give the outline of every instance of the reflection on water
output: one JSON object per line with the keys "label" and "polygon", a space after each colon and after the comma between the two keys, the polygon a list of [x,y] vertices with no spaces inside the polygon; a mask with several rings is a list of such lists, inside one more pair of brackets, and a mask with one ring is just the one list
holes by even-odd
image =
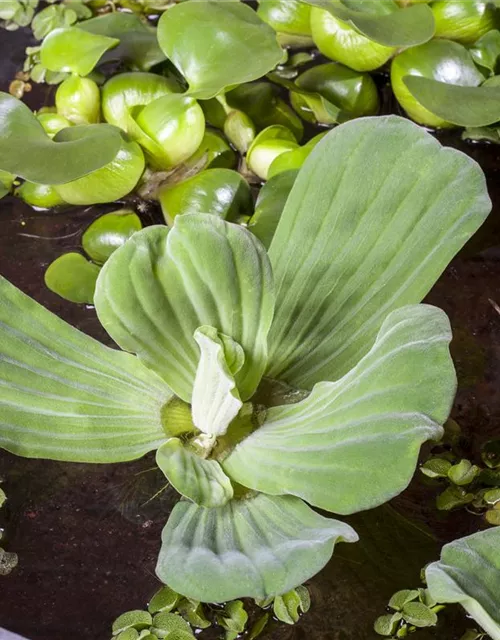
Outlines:
{"label": "reflection on water", "polygon": [[[114,465],[82,465],[20,459],[0,452],[0,470],[10,502],[0,514],[8,535],[6,545],[20,555],[19,567],[9,578],[0,578],[0,625],[36,640],[63,640],[69,636],[84,640],[107,640],[112,620],[125,610],[142,607],[158,586],[154,573],[162,528],[177,497],[166,488],[162,474],[154,470],[151,456],[133,463]],[[310,583],[314,607],[295,628],[280,625],[267,636],[275,639],[360,640],[376,638],[371,626],[395,590],[420,586],[420,568],[438,557],[441,543],[471,532],[480,524],[465,513],[439,514],[434,508],[432,491],[415,479],[412,488],[390,506],[351,517],[349,521],[360,534],[361,542],[355,545],[339,545],[331,564]],[[500,405],[500,318],[488,299],[500,302],[499,233],[499,147],[472,146],[457,142],[456,135],[445,134],[444,143],[463,147],[483,164],[497,207],[486,227],[453,262],[427,299],[445,309],[451,318],[456,337],[453,348],[461,385],[453,413],[463,428],[473,457],[483,442],[499,428]],[[79,208],[53,213],[38,213],[10,197],[0,202],[0,273],[47,307],[88,334],[111,343],[97,321],[93,309],[68,303],[46,289],[42,275],[50,262],[66,250],[79,250],[81,233],[96,216],[112,208]],[[460,610],[451,608],[437,629],[418,633],[419,639],[459,640],[466,621]],[[19,35],[0,32],[1,89],[23,59],[14,45]],[[142,216],[145,224],[162,221],[154,211]]]}

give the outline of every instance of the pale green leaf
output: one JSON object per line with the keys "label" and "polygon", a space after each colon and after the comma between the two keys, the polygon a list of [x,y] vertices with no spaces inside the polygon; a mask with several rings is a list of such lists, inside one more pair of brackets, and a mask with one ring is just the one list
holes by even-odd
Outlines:
{"label": "pale green leaf", "polygon": [[308,397],[300,403],[269,409],[263,426],[240,443],[223,463],[223,468],[231,478],[249,488],[274,495],[291,494],[301,497],[311,504],[336,513],[349,514],[383,504],[406,488],[414,472],[421,444],[430,439],[439,439],[443,431],[441,426],[448,416],[456,389],[456,376],[448,349],[451,333],[448,319],[442,311],[427,305],[406,306],[391,313],[383,324],[373,347],[354,369],[337,382],[319,382]]}
{"label": "pale green leaf", "polygon": [[[192,402],[193,423],[199,430],[208,435],[217,437],[225,434],[231,422],[237,415],[243,403],[240,398],[230,366],[233,361],[238,363],[235,373],[240,370],[244,363],[244,354],[242,348],[228,336],[223,343],[215,328],[206,326],[198,328],[193,336],[200,350],[200,357],[193,387]],[[226,355],[225,345],[227,345],[228,354]]]}
{"label": "pale green leaf", "polygon": [[189,85],[189,95],[206,100],[216,95],[226,88],[260,78],[280,63],[283,57],[283,52],[277,41],[275,31],[259,18],[254,10],[237,0],[221,2],[212,0],[204,0],[196,2],[186,2],[178,4],[163,13],[158,26],[158,38],[160,46],[167,56],[184,76]]}
{"label": "pale green leaf", "polygon": [[47,310],[2,278],[0,284],[0,446],[18,455],[78,462],[117,462],[137,458],[158,447],[166,438],[161,419],[161,409],[172,395],[165,384],[134,357],[107,347],[80,332]]}
{"label": "pale green leaf", "polygon": [[83,303],[92,304],[95,290],[96,281],[100,271],[100,267],[87,260],[82,254],[75,252],[70,252],[60,256],[50,264],[45,273],[44,280],[47,287],[53,292],[67,300],[76,303]]}
{"label": "pale green leaf", "polygon": [[177,604],[180,598],[179,594],[175,592],[167,586],[163,586],[160,590],[155,593],[148,605],[148,611],[152,614],[163,612],[170,612]]}
{"label": "pale green leaf", "polygon": [[206,508],[224,506],[233,496],[233,489],[230,481],[217,461],[202,458],[183,445],[182,441],[177,438],[172,438],[160,447],[156,454],[156,462],[171,484],[181,495]]}
{"label": "pale green leaf", "polygon": [[199,357],[199,350],[193,333],[202,325],[212,326],[241,345],[245,355],[245,362],[235,378],[243,402],[253,394],[267,363],[267,335],[272,318],[274,301],[271,270],[265,250],[251,234],[241,227],[203,213],[176,216],[174,228],[170,231],[164,226],[153,226],[137,233],[111,256],[101,272],[97,283],[95,303],[98,316],[111,337],[124,349],[138,354],[145,363],[163,377],[175,394],[190,403]]}
{"label": "pale green leaf", "polygon": [[394,2],[356,2],[349,0],[302,0],[302,2],[325,9],[338,19],[348,23],[368,38],[383,45],[401,47],[414,46],[428,41],[434,36],[435,22],[431,9],[426,5],[415,5],[401,10]]}
{"label": "pale green leaf", "polygon": [[69,72],[84,76],[88,75],[95,67],[104,53],[118,45],[120,41],[118,39],[87,32],[75,27],[54,29],[44,40],[40,52],[40,62],[47,70],[58,72]]}
{"label": "pale green leaf", "polygon": [[293,386],[310,389],[317,381],[337,379],[349,371],[368,352],[383,321],[393,309],[422,300],[454,255],[482,223],[491,209],[484,176],[480,168],[472,159],[453,149],[444,148],[421,128],[397,116],[358,119],[337,127],[320,141],[301,169],[286,205],[269,251],[276,284],[276,312],[269,340],[269,376],[286,381]]}
{"label": "pale green leaf", "polygon": [[134,610],[124,613],[115,620],[112,626],[112,631],[113,635],[116,635],[131,628],[139,631],[150,626],[152,623],[152,617],[149,612],[140,610]]}
{"label": "pale green leaf", "polygon": [[114,159],[123,142],[119,130],[107,125],[91,125],[78,127],[81,134],[77,140],[55,142],[46,134],[41,124],[26,105],[9,94],[0,92],[0,169],[38,184],[58,184],[70,182],[104,166]]}
{"label": "pale green leaf", "polygon": [[444,546],[441,555],[441,560],[428,566],[426,570],[426,579],[431,596],[439,603],[460,603],[471,617],[476,621],[493,640],[500,640],[500,527],[495,527],[455,541]]}
{"label": "pale green leaf", "polygon": [[304,502],[292,496],[275,497],[258,494],[247,499],[233,500],[223,507],[216,509],[206,509],[184,501],[176,505],[163,532],[162,545],[157,567],[157,575],[177,591],[203,602],[222,602],[246,596],[260,599],[277,595],[298,585],[317,573],[329,560],[337,541],[356,542],[357,536],[352,528],[341,522],[325,518],[311,510]]}

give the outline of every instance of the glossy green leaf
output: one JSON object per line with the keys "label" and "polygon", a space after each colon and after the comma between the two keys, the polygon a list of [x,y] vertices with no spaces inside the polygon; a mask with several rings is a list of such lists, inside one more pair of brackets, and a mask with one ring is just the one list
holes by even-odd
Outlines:
{"label": "glossy green leaf", "polygon": [[258,195],[255,207],[255,212],[248,224],[248,229],[263,243],[266,248],[269,248],[289,195],[297,176],[297,171],[287,171],[277,175],[264,184]]}
{"label": "glossy green leaf", "polygon": [[326,518],[316,513],[300,500],[291,496],[275,497],[258,494],[247,499],[233,500],[223,507],[215,509],[206,509],[184,501],[176,505],[162,534],[162,545],[156,571],[159,578],[176,590],[203,602],[222,602],[246,596],[260,599],[280,594],[303,582],[319,571],[330,560],[336,541],[356,542],[357,536],[353,529],[344,523]]}
{"label": "glossy green leaf", "polygon": [[78,29],[101,36],[105,36],[120,40],[118,46],[106,52],[99,61],[102,63],[112,60],[120,60],[133,65],[141,70],[147,71],[153,66],[165,60],[165,56],[159,47],[155,30],[133,13],[126,13],[118,11],[110,13],[87,20],[78,24]]}
{"label": "glossy green leaf", "polygon": [[84,233],[82,237],[82,246],[87,255],[98,264],[104,264],[114,251],[124,244],[135,232],[141,230],[142,226],[140,218],[134,211],[127,209],[123,209],[105,214],[94,220]]}
{"label": "glossy green leaf", "polygon": [[493,75],[494,75],[500,60],[500,31],[497,29],[493,29],[487,33],[474,44],[470,51],[471,56],[478,65],[485,68]]}
{"label": "glossy green leaf", "polygon": [[352,369],[369,350],[382,323],[390,311],[423,298],[455,254],[482,223],[491,209],[484,176],[479,166],[464,154],[441,146],[432,136],[407,120],[394,116],[354,120],[334,129],[318,144],[300,171],[284,210],[269,251],[276,284],[276,310],[269,342],[270,349],[268,375],[297,387],[310,389],[317,381],[337,379]]}
{"label": "glossy green leaf", "polygon": [[496,9],[491,2],[480,1],[466,2],[462,0],[440,0],[432,2],[431,6],[436,25],[435,36],[439,38],[444,38],[457,41],[467,45],[474,43],[482,36],[499,25]]}
{"label": "glossy green leaf", "polygon": [[348,514],[375,507],[386,502],[406,488],[416,467],[420,446],[429,439],[439,439],[443,432],[441,426],[448,416],[456,389],[456,376],[448,348],[451,337],[449,322],[445,314],[436,308],[425,305],[411,305],[392,312],[382,326],[373,347],[354,369],[337,382],[322,382],[316,385],[310,395],[300,403],[272,408],[268,411],[264,425],[241,442],[223,462],[223,468],[231,478],[249,488],[274,495],[293,494],[318,507],[340,514]]}
{"label": "glossy green leaf", "polygon": [[236,385],[234,377],[241,369],[244,364],[245,356],[242,347],[228,336],[219,336],[218,331],[213,327],[206,326],[198,328],[195,332],[194,337],[200,351],[200,356],[194,383],[192,397],[192,413],[194,425],[203,433],[210,436],[217,437],[225,435],[230,424],[240,411],[242,404]]}
{"label": "glossy green leaf", "polygon": [[66,323],[21,292],[4,279],[0,279],[1,306],[0,313],[0,446],[17,455],[80,462],[118,462],[137,458],[158,447],[166,438],[161,419],[161,409],[171,396],[169,389],[155,374],[144,367],[137,358],[104,346]]}
{"label": "glossy green leaf", "polygon": [[473,87],[454,85],[432,79],[416,76],[406,76],[403,80],[412,95],[428,110],[447,121],[460,126],[469,127],[481,127],[500,121],[500,87],[485,86]]}
{"label": "glossy green leaf", "polygon": [[166,222],[171,226],[177,215],[193,213],[200,213],[211,214],[230,221],[237,221],[241,215],[250,215],[253,209],[253,201],[251,191],[247,182],[238,172],[221,168],[207,169],[184,181],[172,186],[168,185],[160,191],[159,198]]}
{"label": "glossy green leaf", "polygon": [[428,566],[426,570],[426,578],[429,590],[433,598],[439,603],[460,603],[469,614],[493,640],[500,640],[500,527],[495,527],[455,541],[444,546],[441,555],[441,560]]}
{"label": "glossy green leaf", "polygon": [[145,364],[161,375],[181,399],[190,402],[199,356],[199,349],[194,339],[194,332],[202,325],[212,326],[240,344],[245,354],[245,363],[236,376],[237,387],[243,401],[251,396],[259,382],[267,362],[267,335],[272,318],[274,301],[271,270],[265,250],[249,232],[239,226],[224,222],[215,216],[192,214],[177,217],[172,232],[164,226],[154,226],[137,233],[121,248],[116,251],[104,266],[98,281],[95,300],[98,316],[111,337],[124,349],[138,354]]}
{"label": "glossy green leaf", "polygon": [[224,506],[233,496],[233,489],[230,481],[217,461],[202,458],[184,446],[181,440],[177,438],[172,438],[159,448],[156,454],[156,462],[171,484],[180,494],[197,504],[207,508]]}
{"label": "glossy green leaf", "polygon": [[190,95],[203,99],[211,98],[229,86],[245,83],[263,76],[277,65],[283,59],[283,51],[277,42],[274,30],[260,19],[253,9],[237,1],[220,2],[212,0],[203,0],[199,2],[186,2],[174,6],[163,14],[158,25],[158,38],[160,46],[166,55],[183,75],[188,83]]}
{"label": "glossy green leaf", "polygon": [[54,29],[44,40],[40,52],[40,62],[47,70],[58,72],[69,72],[84,76],[88,75],[95,67],[105,52],[117,46],[120,42],[118,39],[86,32],[74,27]]}
{"label": "glossy green leaf", "polygon": [[13,185],[15,178],[15,176],[9,172],[0,170],[0,199],[9,193]]}
{"label": "glossy green leaf", "polygon": [[395,3],[369,2],[353,2],[349,0],[301,0],[304,2],[327,10],[334,16],[356,28],[361,34],[378,43],[388,46],[403,47],[414,46],[426,42],[432,38],[434,34],[435,24],[432,12],[427,5],[417,5],[402,9],[398,8]]}
{"label": "glossy green leaf", "polygon": [[45,273],[45,283],[48,288],[55,293],[65,299],[75,303],[83,303],[92,304],[95,290],[96,283],[100,270],[98,266],[90,262],[80,253],[72,252],[62,255],[50,264]]}
{"label": "glossy green leaf", "polygon": [[105,125],[79,126],[79,135],[75,139],[63,141],[51,140],[44,130],[41,124],[26,105],[8,94],[0,92],[0,169],[38,184],[59,184],[72,181],[104,166],[113,160],[120,148],[122,140],[119,130]]}

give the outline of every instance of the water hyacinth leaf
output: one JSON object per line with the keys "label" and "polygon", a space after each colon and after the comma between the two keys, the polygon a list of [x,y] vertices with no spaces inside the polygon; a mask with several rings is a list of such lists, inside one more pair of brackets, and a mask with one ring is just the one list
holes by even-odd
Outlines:
{"label": "water hyacinth leaf", "polygon": [[158,25],[158,40],[162,50],[184,76],[189,85],[189,94],[196,98],[205,99],[213,97],[231,85],[236,85],[260,78],[280,63],[283,57],[283,52],[276,39],[276,35],[273,29],[259,18],[253,9],[237,1],[220,2],[209,0],[194,3],[188,2],[175,5],[163,14]]}
{"label": "water hyacinth leaf", "polygon": [[248,228],[263,244],[268,249],[274,236],[277,227],[289,195],[297,176],[298,171],[286,171],[273,177],[262,187],[257,198],[254,214],[248,224]]}
{"label": "water hyacinth leaf", "polygon": [[163,214],[167,223],[171,226],[176,216],[181,214],[198,213],[211,214],[230,221],[235,221],[242,215],[250,215],[253,209],[253,201],[251,191],[247,182],[238,172],[222,168],[215,168],[203,171],[196,175],[172,186],[168,185],[160,191],[159,196]]}
{"label": "water hyacinth leaf", "polygon": [[105,214],[94,220],[84,233],[82,237],[82,246],[87,255],[98,264],[104,264],[114,251],[121,246],[137,231],[141,230],[142,226],[140,218],[134,211],[127,209],[123,209]]}
{"label": "water hyacinth leaf", "polygon": [[44,279],[47,287],[53,292],[65,299],[75,303],[83,303],[92,304],[95,290],[96,283],[100,270],[98,266],[90,262],[80,253],[72,252],[62,255],[50,264],[45,273]]}
{"label": "water hyacinth leaf", "polygon": [[15,178],[15,176],[9,172],[0,170],[0,199],[9,193],[13,185]]}
{"label": "water hyacinth leaf", "polygon": [[469,614],[493,640],[500,640],[500,527],[495,527],[455,541],[443,547],[440,561],[430,564],[426,570],[426,579],[431,596],[439,603],[460,603]]}
{"label": "water hyacinth leaf", "polygon": [[25,104],[8,94],[0,92],[0,130],[2,134],[0,142],[0,169],[38,184],[60,184],[72,181],[100,168],[112,161],[122,145],[122,139],[118,130],[106,125],[92,125],[78,128],[81,135],[74,139],[63,141],[53,141],[45,132],[42,125]]}
{"label": "water hyacinth leaf", "polygon": [[405,489],[414,473],[420,448],[425,441],[442,437],[442,425],[448,416],[456,389],[456,377],[448,347],[451,337],[449,322],[445,314],[437,308],[425,305],[410,305],[392,312],[383,324],[373,347],[354,369],[337,382],[321,382],[314,387],[311,394],[300,403],[269,409],[264,424],[238,445],[223,462],[223,468],[232,479],[252,489],[274,495],[291,494],[302,498],[313,505],[339,514],[348,514],[375,507],[387,501]]}
{"label": "water hyacinth leaf", "polygon": [[246,499],[233,500],[223,507],[215,509],[206,509],[182,500],[176,505],[162,534],[162,545],[156,570],[158,577],[177,591],[203,602],[222,602],[246,596],[260,599],[278,595],[302,583],[320,570],[330,560],[336,541],[357,542],[357,535],[351,527],[341,522],[326,518],[316,513],[300,500],[292,496],[274,497],[258,494]]}
{"label": "water hyacinth leaf", "polygon": [[69,72],[84,76],[88,75],[95,67],[105,52],[119,44],[119,39],[96,34],[89,33],[75,27],[55,29],[44,39],[40,53],[40,62],[46,69],[56,72]]}
{"label": "water hyacinth leaf", "polygon": [[87,20],[78,24],[78,29],[97,35],[118,39],[119,43],[116,47],[104,53],[99,62],[103,63],[113,60],[121,60],[132,64],[142,71],[147,71],[153,66],[165,60],[165,56],[159,46],[155,29],[144,22],[136,14],[116,11]]}
{"label": "water hyacinth leaf", "polygon": [[434,34],[435,24],[432,12],[427,5],[416,5],[400,10],[394,2],[353,2],[349,0],[301,0],[305,3],[325,9],[337,18],[351,25],[366,37],[376,42],[387,46],[404,47],[415,46],[431,40]]}
{"label": "water hyacinth leaf", "polygon": [[416,76],[407,76],[402,79],[409,90],[418,102],[424,106],[427,110],[449,122],[459,126],[470,127],[479,127],[489,125],[500,121],[500,86],[487,86],[473,87],[454,85],[428,78]]}
{"label": "water hyacinth leaf", "polygon": [[0,279],[1,304],[0,311],[0,446],[17,455],[67,461],[97,463],[118,462],[137,458],[158,447],[166,438],[161,419],[161,409],[171,396],[169,389],[154,373],[144,367],[137,358],[107,347],[75,329],[31,299],[5,280]]}
{"label": "water hyacinth leaf", "polygon": [[494,76],[500,57],[500,31],[497,29],[493,29],[487,33],[474,44],[470,49],[470,53],[476,64],[488,70]]}
{"label": "water hyacinth leaf", "polygon": [[177,438],[172,438],[159,448],[156,454],[156,462],[171,484],[180,494],[197,504],[207,508],[224,506],[233,496],[233,489],[230,481],[217,461],[202,458],[184,446],[181,440]]}
{"label": "water hyacinth leaf", "polygon": [[383,321],[393,309],[422,300],[454,255],[483,222],[491,209],[484,176],[479,166],[464,154],[441,146],[431,135],[407,120],[394,116],[360,119],[344,124],[329,132],[308,157],[294,184],[269,250],[276,286],[276,312],[269,340],[269,376],[287,382],[295,387],[310,389],[317,381],[337,379],[348,372],[368,352]]}
{"label": "water hyacinth leaf", "polygon": [[[194,337],[200,351],[200,356],[193,388],[192,399],[192,413],[194,425],[206,435],[217,437],[225,435],[230,423],[237,415],[243,404],[239,396],[234,377],[244,364],[244,352],[240,345],[226,335],[224,343],[214,327],[205,326],[196,330]],[[230,363],[237,363],[233,371],[230,367]]]}
{"label": "water hyacinth leaf", "polygon": [[96,309],[101,322],[114,340],[124,349],[138,354],[145,364],[157,372],[181,399],[190,403],[199,357],[199,349],[194,338],[195,330],[204,325],[212,326],[241,345],[245,354],[245,363],[235,377],[242,401],[248,399],[255,391],[267,362],[267,337],[273,313],[274,300],[271,269],[266,252],[253,235],[241,227],[224,221],[215,216],[199,214],[177,216],[171,232],[164,226],[153,226],[136,233],[126,244],[115,252],[104,266],[98,281],[95,298]]}

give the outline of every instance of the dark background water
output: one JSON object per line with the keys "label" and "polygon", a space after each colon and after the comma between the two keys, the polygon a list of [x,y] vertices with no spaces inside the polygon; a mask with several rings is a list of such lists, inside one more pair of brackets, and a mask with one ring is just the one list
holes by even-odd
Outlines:
{"label": "dark background water", "polygon": [[[85,465],[21,459],[0,451],[0,472],[9,501],[0,514],[0,524],[7,532],[2,545],[19,554],[19,566],[10,576],[0,578],[0,625],[34,640],[64,640],[69,636],[84,640],[107,640],[113,619],[126,610],[143,607],[159,585],[154,572],[161,530],[177,497],[168,491],[150,501],[165,480],[154,470],[151,458],[120,465]],[[390,505],[349,519],[360,535],[360,544],[339,546],[329,566],[310,583],[314,606],[295,628],[282,625],[270,630],[268,637],[275,639],[354,640],[377,638],[371,627],[395,590],[420,586],[420,568],[438,557],[441,544],[481,528],[482,522],[463,511],[447,514],[437,512],[434,506],[435,491],[416,477],[410,489]],[[500,147],[462,143],[457,132],[440,136],[445,144],[460,147],[481,163],[486,174],[495,208],[485,226],[447,269],[426,300],[444,309],[450,317],[455,334],[452,349],[459,376],[459,391],[452,414],[464,430],[469,454],[477,460],[482,443],[500,431],[500,316],[491,302],[500,302]],[[79,249],[81,233],[95,217],[112,208],[76,208],[55,212],[37,212],[10,197],[0,201],[0,273],[45,306],[85,332],[109,343],[91,308],[67,303],[44,287],[43,275],[47,265],[64,251]],[[27,34],[0,31],[0,90],[4,90],[23,62]],[[450,607],[436,630],[418,632],[417,639],[458,640],[468,624],[461,609]],[[51,100],[38,92],[25,95],[32,107]],[[145,225],[159,220],[154,212],[143,214]],[[384,111],[394,110],[387,90]]]}

